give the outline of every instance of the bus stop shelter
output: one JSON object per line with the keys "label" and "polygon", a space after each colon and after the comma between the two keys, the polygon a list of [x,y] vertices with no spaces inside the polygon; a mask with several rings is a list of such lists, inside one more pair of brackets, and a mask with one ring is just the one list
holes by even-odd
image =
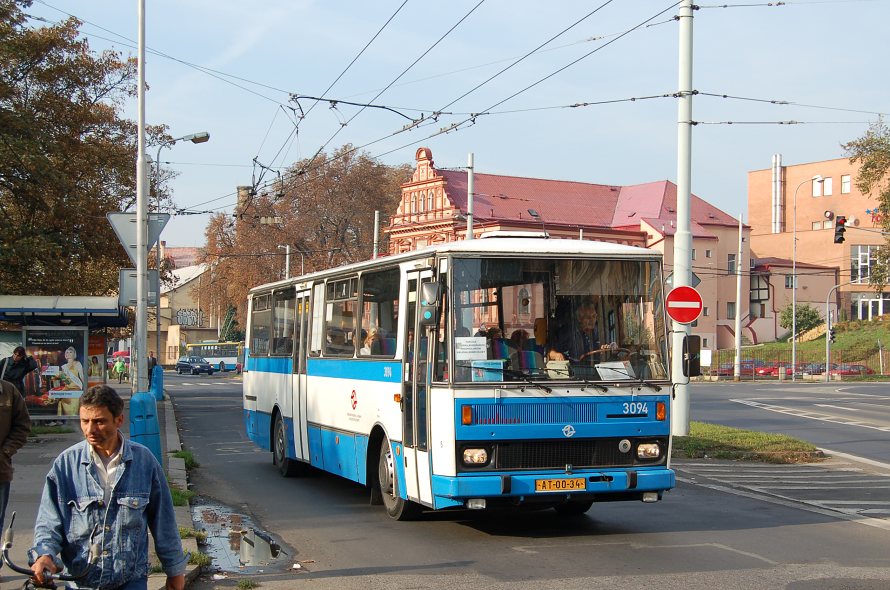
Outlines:
{"label": "bus stop shelter", "polygon": [[128,326],[127,310],[120,306],[117,297],[83,296],[18,296],[2,295],[0,299],[0,321],[21,325],[21,342],[28,354],[37,361],[40,370],[31,372],[25,379],[23,394],[33,418],[54,418],[69,419],[78,416],[80,395],[90,386],[105,382],[107,373],[106,346],[106,328]]}

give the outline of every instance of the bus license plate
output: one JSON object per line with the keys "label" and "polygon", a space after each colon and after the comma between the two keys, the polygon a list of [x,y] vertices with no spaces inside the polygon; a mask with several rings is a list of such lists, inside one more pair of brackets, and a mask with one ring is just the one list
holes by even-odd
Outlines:
{"label": "bus license plate", "polygon": [[535,492],[554,492],[571,491],[586,490],[585,478],[568,478],[566,479],[543,479],[535,480]]}

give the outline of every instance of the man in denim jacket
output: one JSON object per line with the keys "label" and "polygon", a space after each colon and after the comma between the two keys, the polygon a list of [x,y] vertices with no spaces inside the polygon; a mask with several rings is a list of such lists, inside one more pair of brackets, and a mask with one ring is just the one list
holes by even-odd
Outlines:
{"label": "man in denim jacket", "polygon": [[32,570],[39,583],[44,581],[44,569],[56,573],[64,566],[75,576],[87,568],[90,543],[100,546],[99,560],[78,583],[80,587],[101,589],[146,590],[148,573],[148,530],[155,539],[155,549],[167,577],[166,587],[170,590],[183,590],[187,558],[183,552],[170,494],[162,467],[147,448],[124,438],[119,432],[123,419],[123,401],[111,387],[97,384],[81,396],[80,421],[85,440],[63,451],[55,461],[47,476],[35,527]]}

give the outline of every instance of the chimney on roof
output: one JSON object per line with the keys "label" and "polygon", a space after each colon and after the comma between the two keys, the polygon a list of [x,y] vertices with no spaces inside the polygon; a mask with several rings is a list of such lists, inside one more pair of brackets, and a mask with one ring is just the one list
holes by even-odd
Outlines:
{"label": "chimney on roof", "polygon": [[242,214],[248,203],[252,189],[252,186],[236,186],[237,196],[237,205],[234,213],[236,217]]}

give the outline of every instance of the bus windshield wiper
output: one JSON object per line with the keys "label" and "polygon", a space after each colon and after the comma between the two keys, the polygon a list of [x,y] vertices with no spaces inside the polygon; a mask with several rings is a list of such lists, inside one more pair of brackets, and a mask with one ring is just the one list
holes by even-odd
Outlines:
{"label": "bus windshield wiper", "polygon": [[604,393],[608,392],[608,388],[598,383],[593,382],[586,379],[577,374],[573,375],[568,369],[563,369],[550,367],[545,370],[552,371],[557,373],[564,374],[568,377],[574,379],[582,381],[586,385],[595,388]]}
{"label": "bus windshield wiper", "polygon": [[519,379],[544,391],[549,394],[552,393],[552,388],[535,381],[526,374],[521,371],[517,371],[512,369],[504,368],[501,369],[504,374],[519,378]]}
{"label": "bus windshield wiper", "polygon": [[[548,393],[552,393],[552,388],[535,381],[526,374],[525,373],[504,367],[486,367],[481,370],[495,373],[500,372],[504,376],[509,375],[513,377],[518,378],[528,384],[536,387]],[[473,367],[472,361],[455,361],[455,365],[460,367],[473,369],[478,367]]]}

